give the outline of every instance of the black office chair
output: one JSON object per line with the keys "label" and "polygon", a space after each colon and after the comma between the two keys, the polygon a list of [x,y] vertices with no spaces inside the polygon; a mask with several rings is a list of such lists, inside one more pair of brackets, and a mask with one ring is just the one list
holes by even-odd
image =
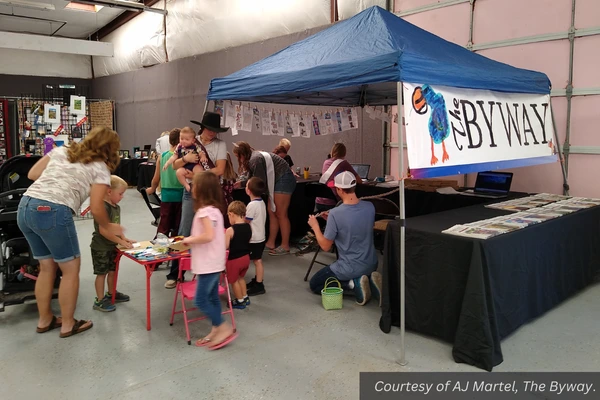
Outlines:
{"label": "black office chair", "polygon": [[[333,200],[337,202],[338,200],[331,188],[324,184],[316,182],[308,183],[305,188],[305,196],[308,198],[315,198],[319,197]],[[320,246],[318,246],[312,259],[306,274],[303,281],[307,281],[309,275],[315,263],[325,266],[330,265],[317,260],[316,260],[318,255],[321,250]],[[332,248],[335,253],[337,258],[339,257],[335,243]]]}
{"label": "black office chair", "polygon": [[142,186],[139,190],[147,206],[151,212],[155,220],[150,224],[157,227],[160,219],[160,209],[161,201],[159,197],[154,193],[149,196],[146,192],[146,188]]}
{"label": "black office chair", "polygon": [[375,246],[383,255],[383,248],[385,235],[388,223],[396,218],[400,214],[398,205],[397,205],[391,200],[384,198],[376,198],[374,199],[368,199],[364,200],[372,203],[375,208],[376,219],[373,227],[374,231]]}

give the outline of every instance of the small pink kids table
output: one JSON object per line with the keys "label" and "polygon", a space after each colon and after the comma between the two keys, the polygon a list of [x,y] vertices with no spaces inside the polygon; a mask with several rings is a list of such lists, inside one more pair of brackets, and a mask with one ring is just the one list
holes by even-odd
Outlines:
{"label": "small pink kids table", "polygon": [[[147,330],[151,331],[151,289],[150,280],[153,273],[159,265],[164,262],[176,260],[190,256],[189,250],[185,251],[168,253],[163,255],[157,256],[151,259],[139,259],[131,254],[127,253],[127,250],[121,249],[117,247],[116,265],[114,281],[114,286],[111,291],[112,295],[112,304],[114,304],[115,300],[120,262],[121,258],[124,256],[141,265],[145,268],[146,274],[146,308]],[[150,242],[142,242],[140,248],[145,244]]]}

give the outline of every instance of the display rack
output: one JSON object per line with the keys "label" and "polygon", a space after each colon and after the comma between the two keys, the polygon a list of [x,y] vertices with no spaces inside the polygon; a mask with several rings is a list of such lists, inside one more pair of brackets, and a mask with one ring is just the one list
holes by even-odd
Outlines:
{"label": "display rack", "polygon": [[47,97],[43,95],[22,95],[18,102],[19,135],[20,143],[20,150],[21,154],[30,154],[43,155],[44,151],[43,139],[48,135],[52,135],[56,137],[52,124],[45,123],[43,114],[44,104],[50,104],[60,106],[61,113],[60,124],[62,128],[60,135],[64,135],[68,137],[66,145],[76,141],[83,140],[93,125],[92,116],[90,112],[90,104],[107,100],[102,100],[94,99],[86,101],[86,121],[81,121],[82,117],[70,113],[69,106],[69,99],[64,97]]}

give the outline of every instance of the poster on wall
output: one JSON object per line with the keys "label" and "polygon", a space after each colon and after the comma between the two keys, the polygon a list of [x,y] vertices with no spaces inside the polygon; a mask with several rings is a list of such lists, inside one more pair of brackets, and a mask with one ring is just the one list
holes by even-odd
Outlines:
{"label": "poster on wall", "polygon": [[286,127],[285,126],[284,117],[281,111],[279,111],[275,114],[277,114],[277,118],[278,128],[279,128],[277,134],[279,136],[284,136]]}
{"label": "poster on wall", "polygon": [[294,114],[290,116],[289,115],[289,120],[290,126],[292,130],[292,137],[300,137],[299,126],[298,115]]}
{"label": "poster on wall", "polygon": [[308,114],[304,115],[300,114],[298,117],[298,132],[301,137],[306,138],[310,138],[310,123]]}
{"label": "poster on wall", "polygon": [[242,130],[243,124],[243,107],[240,105],[236,105],[234,106],[235,114],[235,124],[234,126],[236,131]]}
{"label": "poster on wall", "polygon": [[216,100],[214,104],[214,112],[218,113],[220,116],[220,122],[221,126],[227,126],[223,123],[225,123],[224,103],[222,100]]}
{"label": "poster on wall", "polygon": [[315,114],[313,114],[312,119],[312,128],[315,136],[319,136],[321,135],[319,123],[319,119],[317,115]]}
{"label": "poster on wall", "polygon": [[285,120],[285,134],[288,135],[292,136],[294,135],[294,131],[292,127],[292,125],[291,116],[287,112],[285,116],[284,118]]}
{"label": "poster on wall", "polygon": [[47,124],[60,124],[61,113],[60,112],[60,106],[56,105],[46,104],[44,106],[44,123]]}
{"label": "poster on wall", "polygon": [[70,97],[70,105],[69,109],[71,114],[76,115],[85,115],[86,113],[86,98],[82,96],[78,96],[72,95]]}
{"label": "poster on wall", "polygon": [[262,131],[262,135],[266,136],[270,136],[271,134],[271,120],[270,113],[263,109],[262,114],[261,112]]}
{"label": "poster on wall", "polygon": [[247,107],[243,107],[243,117],[242,126],[241,130],[248,132],[252,132],[253,120],[253,109],[249,106]]}
{"label": "poster on wall", "polygon": [[328,112],[323,114],[323,116],[320,122],[320,130],[322,135],[329,135],[334,133],[337,131],[334,127],[334,121],[332,118],[332,114]]}
{"label": "poster on wall", "polygon": [[259,132],[261,131],[261,122],[260,113],[259,109],[255,107],[252,111],[253,115],[253,130],[255,130]]}
{"label": "poster on wall", "polygon": [[341,125],[342,131],[346,131],[357,128],[357,111],[353,108],[346,108],[341,111]]}
{"label": "poster on wall", "polygon": [[554,145],[554,134],[549,95],[508,93],[404,83],[403,88],[406,101],[404,109],[407,149],[411,174],[416,178],[434,177],[554,162],[558,160]]}
{"label": "poster on wall", "polygon": [[232,135],[237,135],[236,122],[236,112],[235,108],[231,103],[226,105],[225,110],[225,126],[226,126],[230,127],[232,131]]}
{"label": "poster on wall", "polygon": [[271,135],[279,135],[280,127],[277,113],[273,110],[270,114]]}

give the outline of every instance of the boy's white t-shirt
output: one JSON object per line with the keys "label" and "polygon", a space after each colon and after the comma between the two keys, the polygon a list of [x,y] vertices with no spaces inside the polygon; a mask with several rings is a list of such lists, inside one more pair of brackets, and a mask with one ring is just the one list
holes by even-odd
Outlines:
{"label": "boy's white t-shirt", "polygon": [[265,232],[265,228],[267,212],[265,202],[261,199],[256,199],[251,201],[247,206],[246,211],[246,219],[250,220],[250,224],[252,231],[252,235],[250,243],[260,243],[266,240]]}

